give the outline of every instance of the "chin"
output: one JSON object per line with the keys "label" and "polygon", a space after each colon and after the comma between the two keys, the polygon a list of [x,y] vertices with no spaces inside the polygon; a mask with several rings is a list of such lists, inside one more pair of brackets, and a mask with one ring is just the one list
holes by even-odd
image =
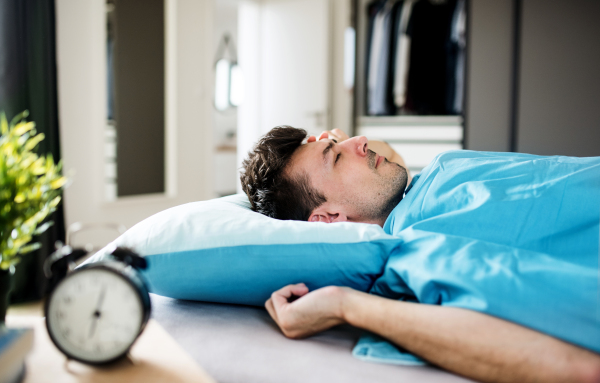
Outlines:
{"label": "chin", "polygon": [[397,167],[398,167],[390,181],[391,182],[390,189],[389,188],[390,193],[388,197],[382,206],[379,216],[381,217],[385,217],[384,220],[388,217],[392,210],[400,203],[403,198],[405,189],[406,189],[408,177],[407,176],[407,170],[403,167],[396,163]]}

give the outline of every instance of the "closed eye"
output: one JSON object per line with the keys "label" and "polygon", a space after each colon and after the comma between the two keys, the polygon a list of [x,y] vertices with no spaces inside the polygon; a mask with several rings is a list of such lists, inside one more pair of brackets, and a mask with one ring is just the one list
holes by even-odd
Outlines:
{"label": "closed eye", "polygon": [[339,154],[337,155],[334,163],[337,163],[341,155],[341,153],[337,153]]}

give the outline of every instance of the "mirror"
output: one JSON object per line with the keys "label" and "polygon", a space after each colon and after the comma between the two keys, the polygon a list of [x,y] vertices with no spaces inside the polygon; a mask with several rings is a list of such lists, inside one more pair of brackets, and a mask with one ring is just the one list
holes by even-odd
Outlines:
{"label": "mirror", "polygon": [[107,119],[105,139],[105,199],[111,201],[121,197],[165,193],[165,0],[106,0],[107,52]]}
{"label": "mirror", "polygon": [[217,52],[217,57],[215,67],[215,95],[214,104],[217,111],[225,111],[233,107],[239,106],[243,100],[243,79],[241,71],[237,63],[237,53],[235,47],[229,34],[225,33],[220,41]]}

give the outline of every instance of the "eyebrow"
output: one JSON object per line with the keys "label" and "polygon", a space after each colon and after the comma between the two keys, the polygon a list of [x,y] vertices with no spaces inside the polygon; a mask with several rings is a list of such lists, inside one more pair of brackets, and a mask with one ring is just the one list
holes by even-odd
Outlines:
{"label": "eyebrow", "polygon": [[326,164],[328,161],[327,153],[331,150],[334,145],[335,144],[333,140],[332,140],[323,151],[322,154],[323,158],[323,162]]}

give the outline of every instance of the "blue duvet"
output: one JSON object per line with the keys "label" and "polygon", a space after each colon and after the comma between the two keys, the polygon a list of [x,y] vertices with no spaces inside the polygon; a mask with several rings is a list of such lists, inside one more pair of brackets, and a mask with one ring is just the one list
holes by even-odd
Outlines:
{"label": "blue duvet", "polygon": [[[381,276],[372,287],[371,293],[395,299],[471,309],[510,321],[600,353],[600,277],[599,273],[600,211],[600,158],[544,157],[524,154],[458,151],[441,154],[413,180],[404,199],[389,216],[383,229],[398,238],[403,244],[390,257]],[[360,359],[406,364],[419,364],[424,362],[375,336],[362,337],[353,352]]]}

